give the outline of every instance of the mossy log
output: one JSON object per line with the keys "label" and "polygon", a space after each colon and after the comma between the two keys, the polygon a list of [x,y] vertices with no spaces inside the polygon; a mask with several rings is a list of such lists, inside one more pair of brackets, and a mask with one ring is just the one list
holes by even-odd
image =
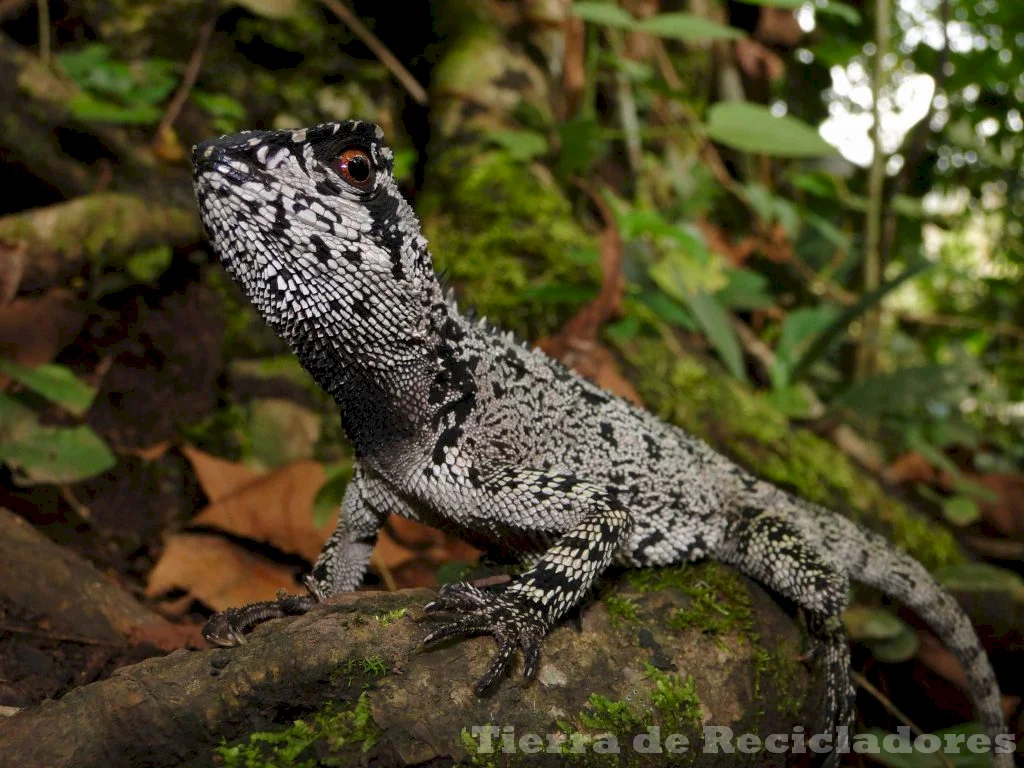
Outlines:
{"label": "mossy log", "polygon": [[29,291],[53,284],[72,273],[87,260],[98,259],[108,265],[118,265],[118,259],[152,246],[188,245],[197,241],[202,234],[199,219],[192,207],[162,206],[131,194],[104,193],[81,196],[69,201],[26,211],[0,218],[0,270],[16,251],[25,264],[20,290]]}
{"label": "mossy log", "polygon": [[[736,764],[736,755],[702,753],[703,726],[728,726],[738,733],[788,733],[805,719],[800,707],[813,677],[798,660],[802,637],[791,617],[754,584],[712,564],[682,568],[628,573],[616,583],[604,582],[604,598],[583,608],[578,625],[566,621],[546,639],[538,679],[522,687],[518,669],[491,695],[481,699],[472,694],[472,683],[482,674],[495,648],[492,638],[476,638],[419,653],[415,650],[428,622],[420,607],[435,594],[424,588],[393,593],[361,592],[337,597],[303,617],[263,624],[241,648],[177,652],[120,670],[108,680],[85,686],[0,722],[0,755],[20,768],[209,765],[217,752],[224,764],[288,764],[314,757],[328,764],[425,765],[469,762],[479,765],[563,765],[567,758],[557,751],[528,754],[519,750],[520,738],[534,733],[545,742],[558,733],[579,733],[568,743],[583,751],[568,758],[587,764],[595,761],[593,738],[613,732],[625,764],[672,765],[682,758],[679,754],[634,752],[633,736],[657,724],[662,740],[672,732],[688,738],[688,764],[699,765]],[[481,727],[514,728],[517,752],[510,754],[479,753]],[[785,755],[746,755],[758,765],[785,765]]]}

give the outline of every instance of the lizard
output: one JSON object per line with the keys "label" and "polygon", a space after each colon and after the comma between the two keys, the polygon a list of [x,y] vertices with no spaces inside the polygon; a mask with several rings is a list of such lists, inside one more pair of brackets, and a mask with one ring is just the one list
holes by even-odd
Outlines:
{"label": "lizard", "polygon": [[821,700],[814,703],[819,730],[832,740],[823,764],[834,767],[855,711],[849,646],[841,621],[851,579],[865,583],[907,604],[930,625],[962,664],[976,713],[996,748],[996,768],[1012,766],[994,671],[966,614],[919,562],[850,519],[778,489],[679,428],[587,381],[513,336],[463,314],[435,274],[427,241],[393,174],[393,155],[379,126],[353,120],[285,131],[247,131],[207,141],[193,148],[194,184],[201,219],[220,262],[260,313],[338,406],[344,431],[355,449],[354,472],[345,491],[336,528],[306,579],[307,595],[290,595],[214,614],[203,631],[215,645],[238,645],[251,628],[267,619],[306,612],[328,596],[355,589],[361,582],[379,530],[391,512],[455,533],[475,545],[522,560],[524,570],[503,590],[486,590],[465,581],[444,585],[424,610],[438,621],[421,645],[490,633],[498,647],[475,691],[482,696],[510,672],[520,651],[526,682],[537,674],[544,635],[585,599],[598,577],[613,564],[641,568],[717,559],[800,606],[806,618],[811,657],[826,677]]}

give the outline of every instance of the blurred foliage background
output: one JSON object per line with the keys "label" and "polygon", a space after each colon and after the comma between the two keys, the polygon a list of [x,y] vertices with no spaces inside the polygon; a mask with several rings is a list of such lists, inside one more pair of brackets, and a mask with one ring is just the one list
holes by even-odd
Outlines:
{"label": "blurred foliage background", "polygon": [[[111,571],[181,618],[271,594],[314,557],[349,475],[351,460],[330,405],[241,299],[203,242],[189,188],[189,146],[214,134],[357,118],[379,122],[396,151],[396,175],[422,218],[436,261],[462,303],[712,442],[776,483],[880,524],[930,566],[951,568],[947,583],[1017,602],[1024,545],[1024,304],[1019,285],[1024,262],[1024,37],[1015,3],[992,0],[620,0],[437,0],[433,2],[0,0],[0,172],[7,194],[0,210],[0,502]],[[447,537],[394,522],[375,556],[376,573],[389,588],[455,578],[478,554]],[[920,652],[908,626],[861,613],[847,621],[852,633],[889,662]],[[224,587],[256,557],[267,576],[242,595]],[[224,551],[208,527],[269,548]],[[999,602],[995,608],[1019,639],[1020,625]],[[587,325],[570,322],[585,305],[598,310]],[[1003,569],[963,566],[971,552]]]}

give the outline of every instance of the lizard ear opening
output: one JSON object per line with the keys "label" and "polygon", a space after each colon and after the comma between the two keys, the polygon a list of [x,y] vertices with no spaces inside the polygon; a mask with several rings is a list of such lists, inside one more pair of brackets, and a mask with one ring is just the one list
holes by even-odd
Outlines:
{"label": "lizard ear opening", "polygon": [[364,150],[357,148],[350,148],[341,153],[332,164],[337,173],[350,185],[360,190],[366,190],[373,186],[375,175],[375,169],[371,156]]}

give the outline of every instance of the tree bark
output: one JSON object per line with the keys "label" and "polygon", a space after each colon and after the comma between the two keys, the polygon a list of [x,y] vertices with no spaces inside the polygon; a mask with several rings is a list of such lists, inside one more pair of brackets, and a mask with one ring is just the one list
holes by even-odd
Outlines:
{"label": "tree bark", "polygon": [[[651,725],[687,735],[698,766],[736,763],[736,755],[704,754],[699,750],[702,725],[726,725],[737,732],[786,733],[803,721],[798,704],[811,682],[808,670],[798,663],[799,630],[778,604],[749,581],[737,579],[739,604],[722,603],[740,619],[729,628],[673,627],[673,616],[690,615],[699,601],[677,589],[679,572],[670,569],[658,589],[643,592],[623,584],[615,588],[619,599],[632,601],[636,611],[611,615],[605,601],[592,603],[581,613],[581,627],[560,626],[546,639],[538,679],[521,688],[518,668],[490,698],[477,699],[471,685],[483,672],[496,646],[490,638],[477,638],[416,654],[416,645],[425,632],[421,606],[434,595],[430,590],[354,593],[338,597],[303,617],[263,624],[241,648],[178,652],[119,670],[112,678],[85,686],[0,722],[0,753],[9,764],[28,768],[208,764],[220,739],[235,739],[270,725],[335,717],[321,738],[301,753],[364,760],[379,766],[440,765],[472,757],[480,739],[467,740],[475,726],[513,727],[516,740],[533,733],[545,740],[564,729],[591,735],[615,730],[621,754],[635,757],[631,738]],[[564,764],[562,754],[526,754],[518,749],[514,754],[476,756],[509,765]],[[682,703],[657,697],[656,679],[666,673],[670,690],[693,676],[693,692]],[[355,732],[348,716],[363,691],[372,719]],[[602,723],[602,702],[625,702],[631,715]],[[689,566],[694,585],[718,582],[714,566]],[[652,765],[673,765],[680,756],[664,753],[642,757]],[[784,754],[747,756],[759,765],[785,764]],[[255,740],[242,749],[271,749]]]}

